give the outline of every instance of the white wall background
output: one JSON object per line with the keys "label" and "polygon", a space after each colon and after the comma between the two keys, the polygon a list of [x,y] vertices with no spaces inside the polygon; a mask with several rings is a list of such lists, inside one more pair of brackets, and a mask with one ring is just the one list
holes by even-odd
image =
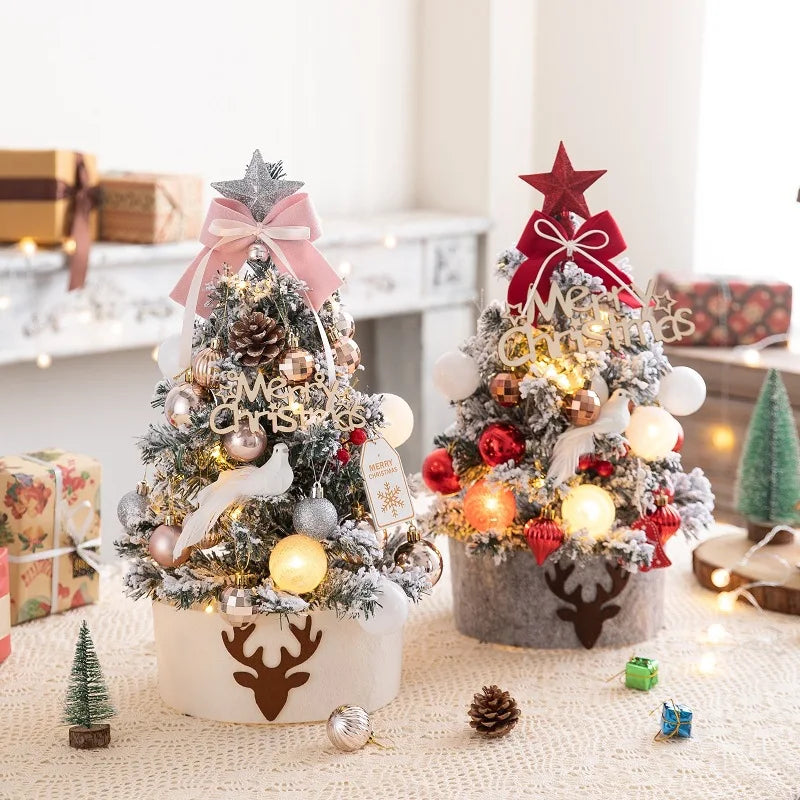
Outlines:
{"label": "white wall background", "polygon": [[292,176],[307,180],[318,207],[328,214],[394,209],[409,205],[413,197],[414,102],[416,74],[416,2],[405,0],[304,0],[300,3],[271,0],[187,1],[139,0],[132,4],[90,0],[69,4],[54,0],[4,4],[0,13],[0,65],[3,105],[0,146],[28,148],[65,147],[97,153],[102,168],[199,173],[210,180],[240,176],[254,147],[260,147],[265,158],[282,158]]}
{"label": "white wall background", "polygon": [[[68,147],[97,153],[102,168],[199,173],[209,180],[240,176],[254,146],[268,158],[283,157],[291,176],[305,178],[323,217],[426,206],[486,214],[496,220],[486,252],[487,275],[496,251],[512,244],[541,196],[515,176],[549,169],[560,138],[565,141],[577,169],[607,168],[610,172],[586,194],[591,209],[611,209],[623,229],[640,280],[661,269],[691,270],[694,247],[701,57],[706,0],[657,3],[638,0],[336,0],[231,0],[225,3],[141,0],[133,6],[90,0],[75,4],[41,0],[4,5],[0,15],[0,71],[3,93],[0,147]],[[113,521],[115,502],[142,474],[133,442],[151,416],[148,400],[158,373],[147,352],[135,351],[105,357],[57,362],[45,373],[28,364],[1,369],[0,453],[59,445],[95,453],[105,462],[104,506],[107,518]],[[499,288],[487,281],[489,295]]]}

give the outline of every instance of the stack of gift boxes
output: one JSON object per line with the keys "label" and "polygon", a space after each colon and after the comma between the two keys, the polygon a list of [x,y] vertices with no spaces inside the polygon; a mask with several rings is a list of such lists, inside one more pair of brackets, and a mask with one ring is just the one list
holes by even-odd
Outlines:
{"label": "stack of gift boxes", "polygon": [[88,456],[57,450],[49,450],[0,458],[0,566],[0,662],[10,653],[9,626],[95,602],[99,594],[100,501],[101,469],[99,462]]}
{"label": "stack of gift boxes", "polygon": [[43,246],[61,246],[68,255],[70,270],[70,289],[80,288],[85,280],[90,242],[97,239],[116,242],[157,243],[197,239],[202,221],[202,179],[197,176],[125,172],[99,174],[93,155],[63,150],[0,150],[0,242],[26,243],[26,247]]}

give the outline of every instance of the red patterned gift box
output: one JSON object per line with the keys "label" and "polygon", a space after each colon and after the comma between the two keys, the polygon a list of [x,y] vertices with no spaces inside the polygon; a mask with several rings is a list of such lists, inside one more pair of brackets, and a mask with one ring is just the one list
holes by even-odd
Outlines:
{"label": "red patterned gift box", "polygon": [[694,334],[674,343],[680,345],[729,347],[752,344],[771,336],[787,334],[790,329],[792,297],[792,286],[779,281],[753,280],[724,277],[700,277],[680,278],[667,274],[659,274],[657,281],[659,294],[668,291],[679,307],[692,308],[692,319],[696,328]]}
{"label": "red patterned gift box", "polygon": [[10,607],[9,584],[8,557],[8,552],[7,548],[0,548],[0,663],[7,659],[11,651],[10,628]]}
{"label": "red patterned gift box", "polygon": [[94,602],[99,595],[99,563],[97,552],[100,542],[100,463],[91,457],[57,450],[47,450],[16,456],[7,456],[0,459],[0,539],[8,548],[10,603],[12,625]]}

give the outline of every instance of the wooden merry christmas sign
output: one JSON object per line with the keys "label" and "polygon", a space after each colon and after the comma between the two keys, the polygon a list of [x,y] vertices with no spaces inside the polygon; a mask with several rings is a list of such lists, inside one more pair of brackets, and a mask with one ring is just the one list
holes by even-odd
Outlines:
{"label": "wooden merry christmas sign", "polygon": [[[529,291],[527,301],[519,314],[511,316],[513,324],[501,337],[498,350],[501,361],[509,367],[519,367],[534,359],[537,345],[545,342],[550,358],[559,358],[575,350],[580,353],[630,346],[633,339],[644,342],[648,328],[654,341],[673,342],[692,334],[696,328],[690,319],[691,311],[687,308],[673,309],[676,303],[667,292],[660,295],[655,294],[655,281],[650,281],[645,292],[636,297],[636,305],[641,304],[641,308],[633,316],[622,312],[621,307],[627,297],[633,297],[632,292],[616,286],[608,291],[597,292],[586,286],[572,286],[565,292],[554,282],[549,284],[546,300],[532,285]],[[559,312],[570,321],[566,330],[557,330],[550,324]]]}
{"label": "wooden merry christmas sign", "polygon": [[[221,387],[217,392],[226,401],[215,407],[210,416],[209,422],[211,430],[220,435],[238,430],[244,424],[248,425],[251,431],[256,432],[261,428],[263,418],[270,423],[273,433],[288,433],[300,429],[305,430],[310,424],[331,420],[338,430],[349,431],[366,425],[365,409],[355,392],[346,390],[338,384],[328,385],[323,374],[317,373],[312,381],[295,385],[290,383],[282,376],[265,380],[264,374],[258,373],[251,383],[244,373],[232,371],[221,376]],[[254,411],[243,406],[245,400],[254,403],[260,398],[267,406],[266,410]],[[232,422],[223,422],[225,412],[231,412]]]}

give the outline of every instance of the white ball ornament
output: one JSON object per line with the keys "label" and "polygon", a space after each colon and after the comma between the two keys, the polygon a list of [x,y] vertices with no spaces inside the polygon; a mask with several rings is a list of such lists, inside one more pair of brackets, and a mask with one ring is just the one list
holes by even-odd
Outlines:
{"label": "white ball ornament", "polygon": [[174,380],[183,370],[189,366],[188,364],[181,366],[179,362],[180,346],[180,337],[176,335],[168,338],[159,345],[158,351],[157,362],[159,369],[164,377],[170,380]]}
{"label": "white ball ornament", "polygon": [[671,414],[677,416],[685,416],[693,414],[700,409],[706,399],[706,385],[701,375],[694,369],[679,365],[661,379],[658,399],[662,406]]}
{"label": "white ball ornament", "polygon": [[381,434],[392,447],[398,447],[407,441],[413,431],[414,417],[412,409],[404,399],[397,395],[388,393],[383,393],[380,408],[384,418],[384,426],[381,430]]}
{"label": "white ball ornament", "polygon": [[584,529],[593,537],[597,539],[601,538],[610,531],[616,517],[616,510],[613,499],[610,493],[600,487],[593,484],[581,484],[572,488],[562,504],[561,513],[562,519],[568,533],[574,533]]}
{"label": "white ball ornament", "polygon": [[357,619],[362,628],[371,635],[379,636],[391,634],[401,630],[407,618],[409,611],[409,602],[407,596],[399,586],[387,578],[383,578],[381,587],[374,612],[368,617],[361,614]]}
{"label": "white ball ornament", "polygon": [[474,393],[480,384],[480,375],[476,363],[470,356],[458,351],[451,351],[445,353],[437,359],[433,367],[432,377],[435,387],[449,400],[455,402],[465,399]]}
{"label": "white ball ornament", "polygon": [[679,433],[679,425],[669,412],[659,406],[637,406],[631,415],[629,424],[625,432],[625,436],[628,441],[633,454],[648,461],[662,459],[671,453],[678,439]]}

